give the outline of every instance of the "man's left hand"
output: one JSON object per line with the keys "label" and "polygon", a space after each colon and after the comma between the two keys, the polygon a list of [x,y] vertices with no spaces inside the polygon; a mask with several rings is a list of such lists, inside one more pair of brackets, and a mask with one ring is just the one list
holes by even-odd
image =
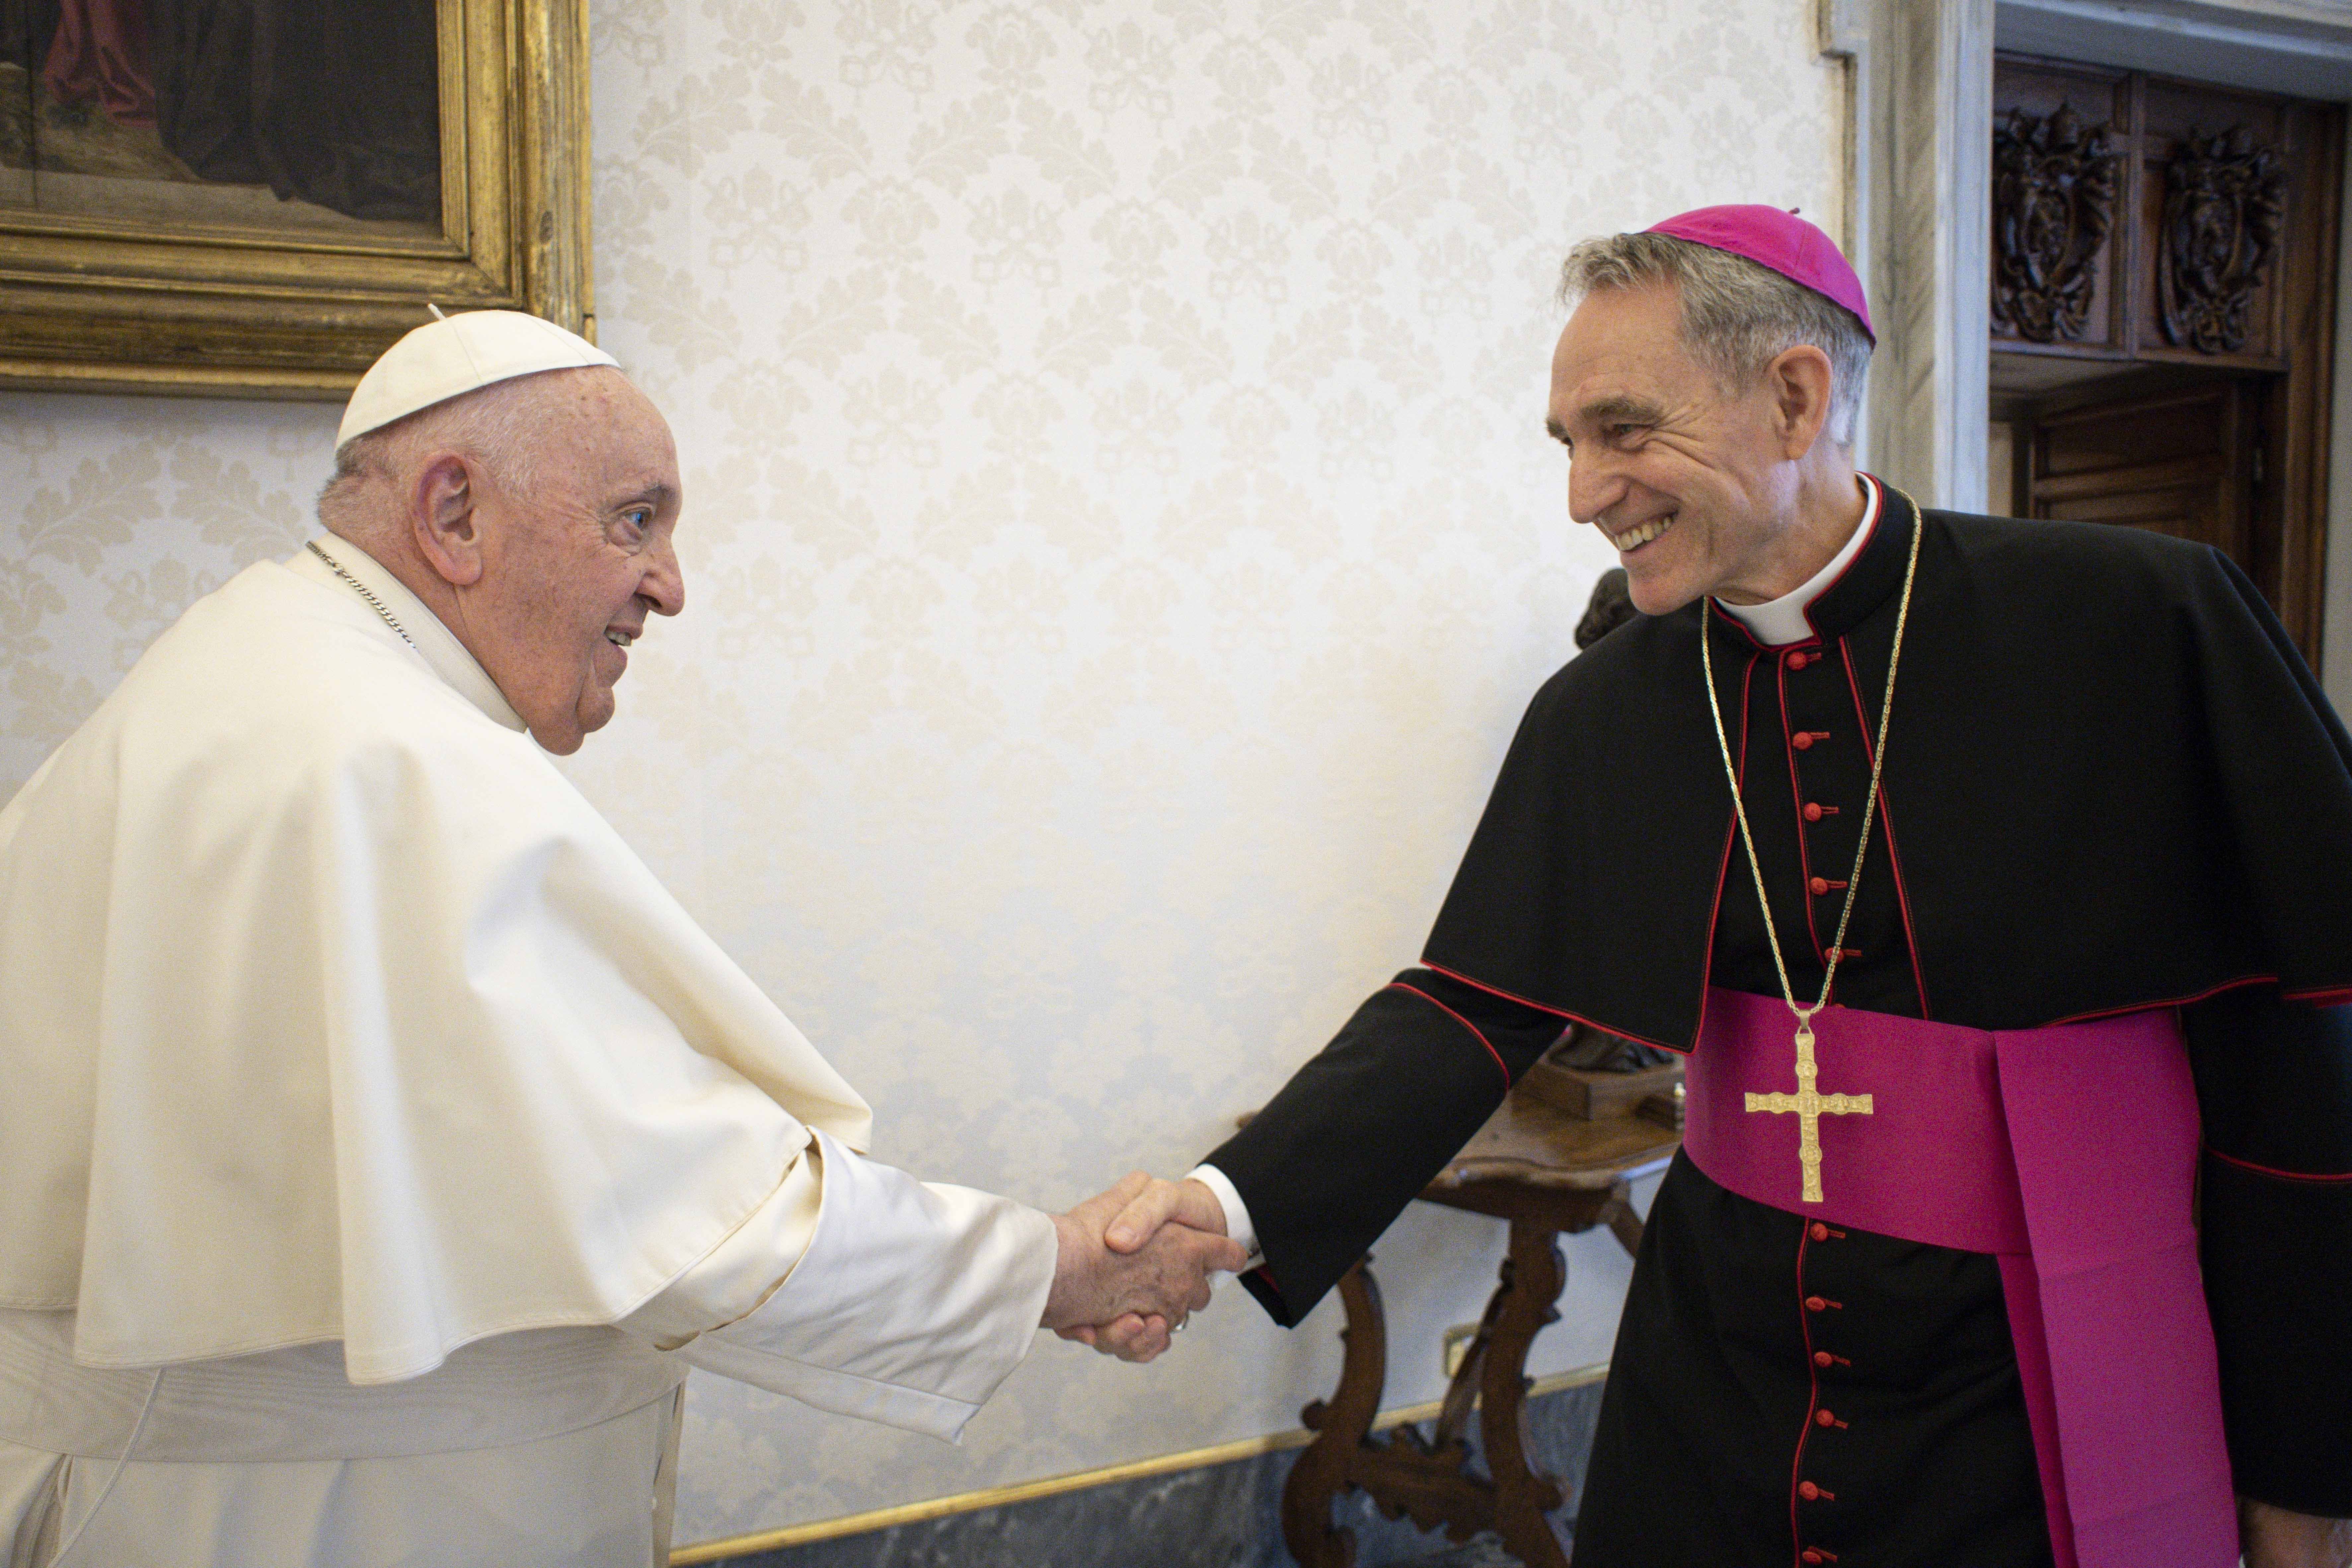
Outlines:
{"label": "man's left hand", "polygon": [[1211,1273],[1235,1271],[1246,1264],[1244,1249],[1221,1235],[1178,1224],[1163,1226],[1139,1244],[1113,1249],[1103,1236],[1110,1223],[1154,1184],[1146,1173],[1137,1172],[1110,1190],[1055,1218],[1058,1253],[1055,1277],[1043,1324],[1058,1334],[1130,1361],[1148,1362],[1164,1351],[1189,1314],[1209,1301]]}
{"label": "man's left hand", "polygon": [[[1221,1204],[1210,1188],[1196,1179],[1175,1183],[1134,1173],[1112,1191],[1125,1201],[1105,1233],[1106,1245],[1115,1253],[1130,1254],[1151,1244],[1168,1226],[1186,1227],[1221,1237],[1227,1235],[1227,1218]],[[1130,1362],[1149,1362],[1167,1348],[1174,1328],[1165,1319],[1129,1313],[1104,1323],[1076,1325],[1056,1331],[1060,1337]]]}
{"label": "man's left hand", "polygon": [[2352,1521],[2324,1518],[2299,1513],[2242,1495],[2238,1500],[2244,1568],[2352,1568]]}

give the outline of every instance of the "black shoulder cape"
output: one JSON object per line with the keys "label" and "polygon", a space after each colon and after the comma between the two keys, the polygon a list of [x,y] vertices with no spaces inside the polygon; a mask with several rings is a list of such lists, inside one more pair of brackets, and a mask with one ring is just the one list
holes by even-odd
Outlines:
{"label": "black shoulder cape", "polygon": [[[1887,517],[1848,570],[1810,613],[1824,643],[1844,639],[1874,731],[1913,526],[1925,528],[1886,752],[1882,802],[1895,829],[1915,958],[1929,1016],[1979,1028],[2021,1028],[2184,1001],[2253,982],[2275,982],[2288,995],[2317,999],[2352,988],[2352,742],[2266,605],[2235,565],[2210,549],[2124,528],[1918,513],[1890,489]],[[1700,672],[1699,606],[1623,626],[1550,678],[1531,703],[1423,954],[1427,963],[1490,989],[1639,1040],[1687,1050],[1698,1030],[1719,903],[1752,899]],[[1758,651],[1738,622],[1706,613],[1727,720],[1742,711],[1741,671]]]}

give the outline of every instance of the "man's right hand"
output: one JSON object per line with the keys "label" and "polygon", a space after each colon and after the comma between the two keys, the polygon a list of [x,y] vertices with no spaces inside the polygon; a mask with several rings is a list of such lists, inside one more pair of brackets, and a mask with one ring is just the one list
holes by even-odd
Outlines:
{"label": "man's right hand", "polygon": [[[1055,1219],[1059,1247],[1055,1279],[1043,1322],[1061,1335],[1132,1361],[1149,1361],[1166,1349],[1172,1331],[1210,1299],[1209,1274],[1239,1270],[1247,1261],[1242,1247],[1223,1237],[1223,1209],[1209,1196],[1214,1229],[1150,1217],[1199,1209],[1154,1197],[1156,1189],[1174,1187],[1138,1171],[1109,1190]],[[1116,1247],[1105,1239],[1114,1221],[1127,1222]]]}
{"label": "man's right hand", "polygon": [[[1158,1245],[1163,1236],[1204,1233],[1223,1238],[1228,1226],[1223,1207],[1209,1186],[1194,1179],[1175,1184],[1136,1172],[1094,1203],[1115,1197],[1120,1200],[1106,1228],[1105,1241],[1113,1253],[1132,1255]],[[1148,1362],[1168,1348],[1173,1331],[1183,1321],[1141,1312],[1125,1312],[1110,1318],[1078,1322],[1055,1329],[1058,1336],[1129,1361]],[[1227,1250],[1214,1268],[1237,1273],[1247,1262],[1240,1246],[1226,1241]]]}
{"label": "man's right hand", "polygon": [[[1146,1244],[1165,1226],[1171,1222],[1222,1237],[1228,1234],[1228,1222],[1223,1207],[1210,1187],[1195,1178],[1177,1183],[1146,1177],[1144,1186],[1135,1192],[1107,1228],[1107,1243],[1118,1252],[1131,1252]],[[1117,1192],[1137,1180],[1131,1174]]]}

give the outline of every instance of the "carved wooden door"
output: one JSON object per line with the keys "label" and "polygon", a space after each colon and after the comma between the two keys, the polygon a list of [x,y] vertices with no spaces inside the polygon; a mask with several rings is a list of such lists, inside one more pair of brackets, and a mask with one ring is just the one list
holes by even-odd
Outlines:
{"label": "carved wooden door", "polygon": [[2214,543],[2233,555],[2269,598],[2308,658],[2316,658],[2323,591],[2339,191],[2345,118],[2342,107],[2100,67],[2007,55],[1996,58],[1993,174],[1991,416],[2014,426],[2015,492],[1990,504],[2025,517],[2077,518],[2151,527]]}
{"label": "carved wooden door", "polygon": [[2105,522],[2137,527],[2218,546],[2241,563],[2259,583],[2272,549],[2261,525],[2262,412],[2266,386],[2242,378],[2221,378],[2199,385],[2090,401],[2046,414],[2031,426],[2021,514],[2031,517]]}

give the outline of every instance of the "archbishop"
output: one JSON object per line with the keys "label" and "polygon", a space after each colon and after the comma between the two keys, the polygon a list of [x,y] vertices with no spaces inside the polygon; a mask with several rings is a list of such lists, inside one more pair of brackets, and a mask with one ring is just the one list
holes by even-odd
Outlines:
{"label": "archbishop", "polygon": [[1572,1022],[1687,1056],[1688,1126],[1646,1217],[1575,1527],[1578,1567],[2237,1568],[2347,1568],[2352,1543],[2352,740],[2252,584],[2211,548],[2119,526],[1972,517],[1928,509],[1854,466],[1850,442],[1873,340],[1860,280],[1825,235],[1792,213],[1741,204],[1578,246],[1562,279],[1575,308],[1555,347],[1548,426],[1570,451],[1570,512],[1616,548],[1638,616],[1597,640],[1535,694],[1424,952],[1189,1182],[1140,1205],[1253,1238],[1265,1259],[1245,1282],[1279,1321],[1300,1320]]}

